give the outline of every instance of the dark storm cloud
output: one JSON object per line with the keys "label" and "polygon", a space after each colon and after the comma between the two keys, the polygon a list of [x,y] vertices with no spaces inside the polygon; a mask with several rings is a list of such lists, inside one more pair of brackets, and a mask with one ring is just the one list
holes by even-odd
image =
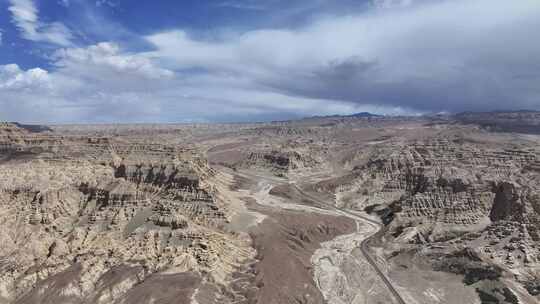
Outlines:
{"label": "dark storm cloud", "polygon": [[[540,29],[540,4],[535,1],[489,1],[483,0],[457,1],[439,1],[406,7],[400,2],[399,9],[376,9],[360,15],[340,17],[326,17],[304,28],[293,30],[262,30],[244,33],[233,39],[213,42],[192,41],[184,32],[168,32],[148,37],[158,47],[157,56],[172,59],[179,67],[205,66],[214,71],[226,72],[247,77],[256,84],[271,88],[287,95],[308,98],[345,101],[357,105],[374,104],[389,108],[398,107],[427,112],[447,111],[540,108],[540,84],[538,80],[540,57],[540,39],[533,39],[535,29]],[[174,54],[174,49],[182,49],[180,53]]]}

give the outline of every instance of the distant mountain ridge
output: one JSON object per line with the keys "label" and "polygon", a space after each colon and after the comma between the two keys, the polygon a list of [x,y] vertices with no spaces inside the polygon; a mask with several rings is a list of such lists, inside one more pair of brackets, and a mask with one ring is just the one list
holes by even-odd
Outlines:
{"label": "distant mountain ridge", "polygon": [[358,113],[357,113],[346,115],[335,114],[331,115],[318,115],[304,118],[304,119],[315,118],[338,118],[342,117],[345,118],[349,117],[356,118],[368,118],[385,117],[382,115],[375,114],[368,112],[360,112]]}
{"label": "distant mountain ridge", "polygon": [[540,111],[526,110],[520,110],[516,111],[504,111],[482,112],[464,112],[453,115],[452,118],[460,123],[469,124],[476,124],[491,131],[504,132],[511,132],[531,134],[540,134]]}
{"label": "distant mountain ridge", "polygon": [[49,127],[45,125],[39,125],[27,124],[23,124],[15,122],[13,122],[13,124],[20,128],[21,128],[33,133],[39,133],[48,131],[52,131],[53,130]]}
{"label": "distant mountain ridge", "polygon": [[368,112],[361,112],[353,114],[345,116],[350,117],[365,118],[376,117],[383,117],[383,115],[375,114]]}
{"label": "distant mountain ridge", "polygon": [[[391,116],[375,114],[368,112],[361,112],[345,115],[338,114],[313,116],[290,120],[266,122],[257,122],[260,123],[278,124],[289,123],[319,123],[325,126],[332,125],[358,119],[365,120],[368,122],[372,119],[397,120],[419,120],[430,121],[436,123],[449,123],[474,124],[491,131],[502,132],[511,132],[531,134],[540,134],[540,111],[530,110],[523,110],[507,111],[499,110],[497,111],[475,112],[470,111],[452,114],[449,113],[418,116],[414,115],[410,116],[405,115],[395,116]],[[33,133],[52,131],[51,127],[47,125],[36,125],[13,122],[9,123]]]}

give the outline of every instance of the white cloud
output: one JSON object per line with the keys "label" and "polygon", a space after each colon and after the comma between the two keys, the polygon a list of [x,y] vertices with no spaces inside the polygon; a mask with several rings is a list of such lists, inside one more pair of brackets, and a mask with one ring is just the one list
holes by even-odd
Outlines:
{"label": "white cloud", "polygon": [[48,88],[50,85],[50,78],[48,72],[42,69],[38,68],[30,69],[26,71],[21,70],[18,65],[14,64],[10,64],[6,65],[0,65],[0,89],[11,90],[33,89]]}
{"label": "white cloud", "polygon": [[152,61],[141,54],[124,53],[116,44],[107,42],[83,48],[66,48],[58,50],[51,59],[56,67],[49,72],[39,68],[23,70],[16,64],[0,66],[0,120],[16,120],[30,122],[81,122],[104,121],[158,121],[161,115],[160,110],[164,97],[156,93],[167,88],[171,83],[173,72],[156,66]]}
{"label": "white cloud", "polygon": [[217,7],[225,7],[244,10],[263,10],[267,9],[266,5],[267,3],[260,1],[255,0],[254,2],[253,0],[247,1],[229,0],[227,1],[223,1],[216,4]]}
{"label": "white cloud", "polygon": [[413,0],[372,0],[372,5],[380,9],[397,8],[401,8],[409,6],[413,4]]}
{"label": "white cloud", "polygon": [[[101,69],[120,74],[133,76],[135,74],[139,76],[155,79],[173,77],[172,71],[158,67],[148,58],[140,54],[121,53],[118,45],[110,42],[103,42],[84,48],[66,48],[56,51],[53,57],[56,61],[55,64],[65,71],[69,70],[70,74],[90,74],[87,69],[92,68]],[[99,73],[95,76],[100,77]]]}
{"label": "white cloud", "polygon": [[118,3],[108,0],[97,0],[95,3],[95,4],[97,7],[108,6],[112,8],[117,7],[118,5]]}
{"label": "white cloud", "polygon": [[35,4],[32,0],[9,0],[10,5],[8,8],[12,15],[12,22],[17,26],[21,33],[23,38],[28,40],[46,42],[63,46],[67,46],[72,44],[71,41],[73,36],[70,30],[63,24],[59,22],[54,22],[50,23],[40,22],[38,16],[38,10]]}
{"label": "white cloud", "polygon": [[0,106],[3,110],[0,119],[28,122],[108,122],[202,121],[245,119],[266,119],[272,114],[286,113],[300,115],[346,113],[354,112],[357,106],[336,101],[289,96],[278,92],[255,89],[249,80],[205,75],[191,75],[184,77],[167,70],[157,67],[155,62],[143,54],[126,54],[121,52],[118,47],[110,43],[103,43],[83,49],[74,48],[58,51],[55,57],[57,69],[51,73],[38,68],[24,71],[15,65],[3,66],[0,71]]}
{"label": "white cloud", "polygon": [[[234,37],[218,37],[214,40],[195,40],[180,29],[147,36],[147,40],[158,49],[150,55],[179,69],[203,69],[214,75],[232,75],[251,79],[255,86],[270,88],[288,95],[310,98],[342,100],[360,104],[374,103],[392,107],[401,106],[427,111],[497,108],[507,108],[511,99],[514,107],[539,108],[540,89],[537,84],[539,79],[537,67],[540,62],[540,41],[530,39],[532,28],[540,28],[540,5],[534,0],[513,1],[487,0],[448,0],[428,2],[412,5],[410,1],[376,1],[380,7],[359,15],[326,17],[300,29],[258,30],[242,33]],[[398,10],[381,9],[390,6],[400,6]],[[528,80],[518,75],[528,74]]]}
{"label": "white cloud", "polygon": [[65,7],[69,7],[70,5],[70,0],[58,0],[58,4]]}
{"label": "white cloud", "polygon": [[[427,3],[419,0],[410,5],[400,4],[394,9],[372,6],[369,12],[346,16],[325,16],[302,28],[257,30],[206,39],[195,39],[180,28],[143,37],[156,48],[149,52],[128,52],[111,41],[81,48],[65,47],[55,52],[51,59],[53,68],[48,72],[38,69],[23,70],[13,66],[4,66],[0,75],[0,104],[2,119],[36,122],[73,122],[192,121],[276,118],[294,116],[345,114],[364,111],[393,114],[469,110],[488,110],[506,108],[527,108],[540,109],[540,42],[531,38],[535,28],[540,28],[540,5],[532,0],[513,2],[494,0],[444,0]],[[29,23],[37,23],[32,19],[35,14],[26,14]]]}

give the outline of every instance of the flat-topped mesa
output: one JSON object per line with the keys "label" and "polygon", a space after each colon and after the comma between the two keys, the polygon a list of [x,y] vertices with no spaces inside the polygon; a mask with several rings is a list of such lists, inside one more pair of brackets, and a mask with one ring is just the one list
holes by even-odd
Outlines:
{"label": "flat-topped mesa", "polygon": [[188,227],[189,224],[187,219],[183,216],[179,214],[173,214],[173,211],[169,209],[158,211],[160,213],[155,213],[146,220],[153,222],[155,225],[163,227],[170,227],[172,230],[189,228]]}
{"label": "flat-topped mesa", "polygon": [[257,150],[248,152],[244,160],[236,166],[247,168],[265,168],[279,175],[284,175],[299,169],[309,169],[320,165],[320,161],[316,159],[308,152],[304,153],[300,153],[291,149],[284,149],[280,150]]}
{"label": "flat-topped mesa", "polygon": [[261,163],[261,165],[265,165],[271,167],[273,167],[278,170],[288,170],[289,166],[293,166],[292,162],[287,154],[276,151],[269,151],[267,152],[251,152],[247,158],[247,163],[254,164]]}
{"label": "flat-topped mesa", "polygon": [[159,192],[169,199],[184,201],[212,201],[211,193],[213,189],[207,186],[205,181],[214,174],[210,168],[205,164],[188,161],[190,162],[140,163],[122,163],[115,168],[114,174],[116,178],[121,178],[135,184],[140,189],[151,193],[155,193]]}

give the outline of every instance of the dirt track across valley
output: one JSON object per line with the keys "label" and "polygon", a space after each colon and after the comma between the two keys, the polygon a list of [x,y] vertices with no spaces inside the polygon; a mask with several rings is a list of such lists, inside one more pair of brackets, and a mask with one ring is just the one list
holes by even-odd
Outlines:
{"label": "dirt track across valley", "polygon": [[[379,267],[375,261],[369,253],[369,242],[378,234],[376,233],[363,240],[361,244],[360,249],[362,253],[368,262],[373,268],[377,273],[384,283],[388,289],[392,294],[398,303],[402,304],[406,304],[405,300],[402,298],[392,283],[384,273]],[[336,210],[347,215],[353,219],[359,219],[377,225],[379,228],[379,232],[382,227],[381,223],[369,218],[349,211],[345,209],[339,208],[320,200],[313,196],[306,193],[296,185],[294,185],[297,191],[305,196],[305,197],[324,205],[329,208]]]}
{"label": "dirt track across valley", "polygon": [[[352,220],[353,224],[358,221],[367,223],[378,227],[377,232],[382,228],[382,224],[375,220],[365,216],[337,207],[309,194],[304,191],[294,183],[289,183],[289,186],[293,187],[295,191],[303,197],[302,201],[308,201],[315,202],[317,206],[311,206],[310,209],[318,209],[327,213],[330,212],[337,218]],[[369,242],[374,238],[377,233],[374,233],[362,241],[359,247],[362,254],[392,295],[396,302],[402,304],[406,303],[387,276],[379,267],[369,252]],[[268,199],[273,188],[268,185],[281,186],[286,180],[267,177],[260,175],[247,173],[243,172],[244,177],[249,177],[255,180],[258,180],[260,185],[265,185],[258,191],[259,200],[263,201]],[[285,223],[289,222],[294,223],[296,219],[303,214],[305,217],[306,213],[300,211],[292,218],[288,219]],[[274,212],[271,217],[276,218],[283,217],[284,210],[275,209],[280,212]],[[291,208],[299,209],[297,204],[291,203]],[[320,238],[318,244],[330,239]],[[272,206],[286,208],[287,206],[278,204]],[[309,260],[309,256],[305,256],[303,261]],[[317,213],[310,212],[310,217]],[[283,281],[279,281],[279,283],[282,287]],[[347,234],[346,231],[340,234]],[[275,265],[280,264],[276,261]],[[340,235],[339,233],[334,236]],[[266,225],[269,225],[267,221]],[[261,235],[265,235],[263,232]],[[256,248],[259,250],[262,248]]]}
{"label": "dirt track across valley", "polygon": [[355,222],[346,217],[320,214],[308,212],[275,209],[253,204],[249,209],[268,215],[264,221],[251,231],[254,245],[257,250],[259,262],[255,265],[256,273],[256,284],[259,289],[253,303],[277,304],[282,303],[325,303],[324,298],[314,282],[310,258],[319,247],[321,243],[332,239],[339,235],[350,233],[355,230]]}

